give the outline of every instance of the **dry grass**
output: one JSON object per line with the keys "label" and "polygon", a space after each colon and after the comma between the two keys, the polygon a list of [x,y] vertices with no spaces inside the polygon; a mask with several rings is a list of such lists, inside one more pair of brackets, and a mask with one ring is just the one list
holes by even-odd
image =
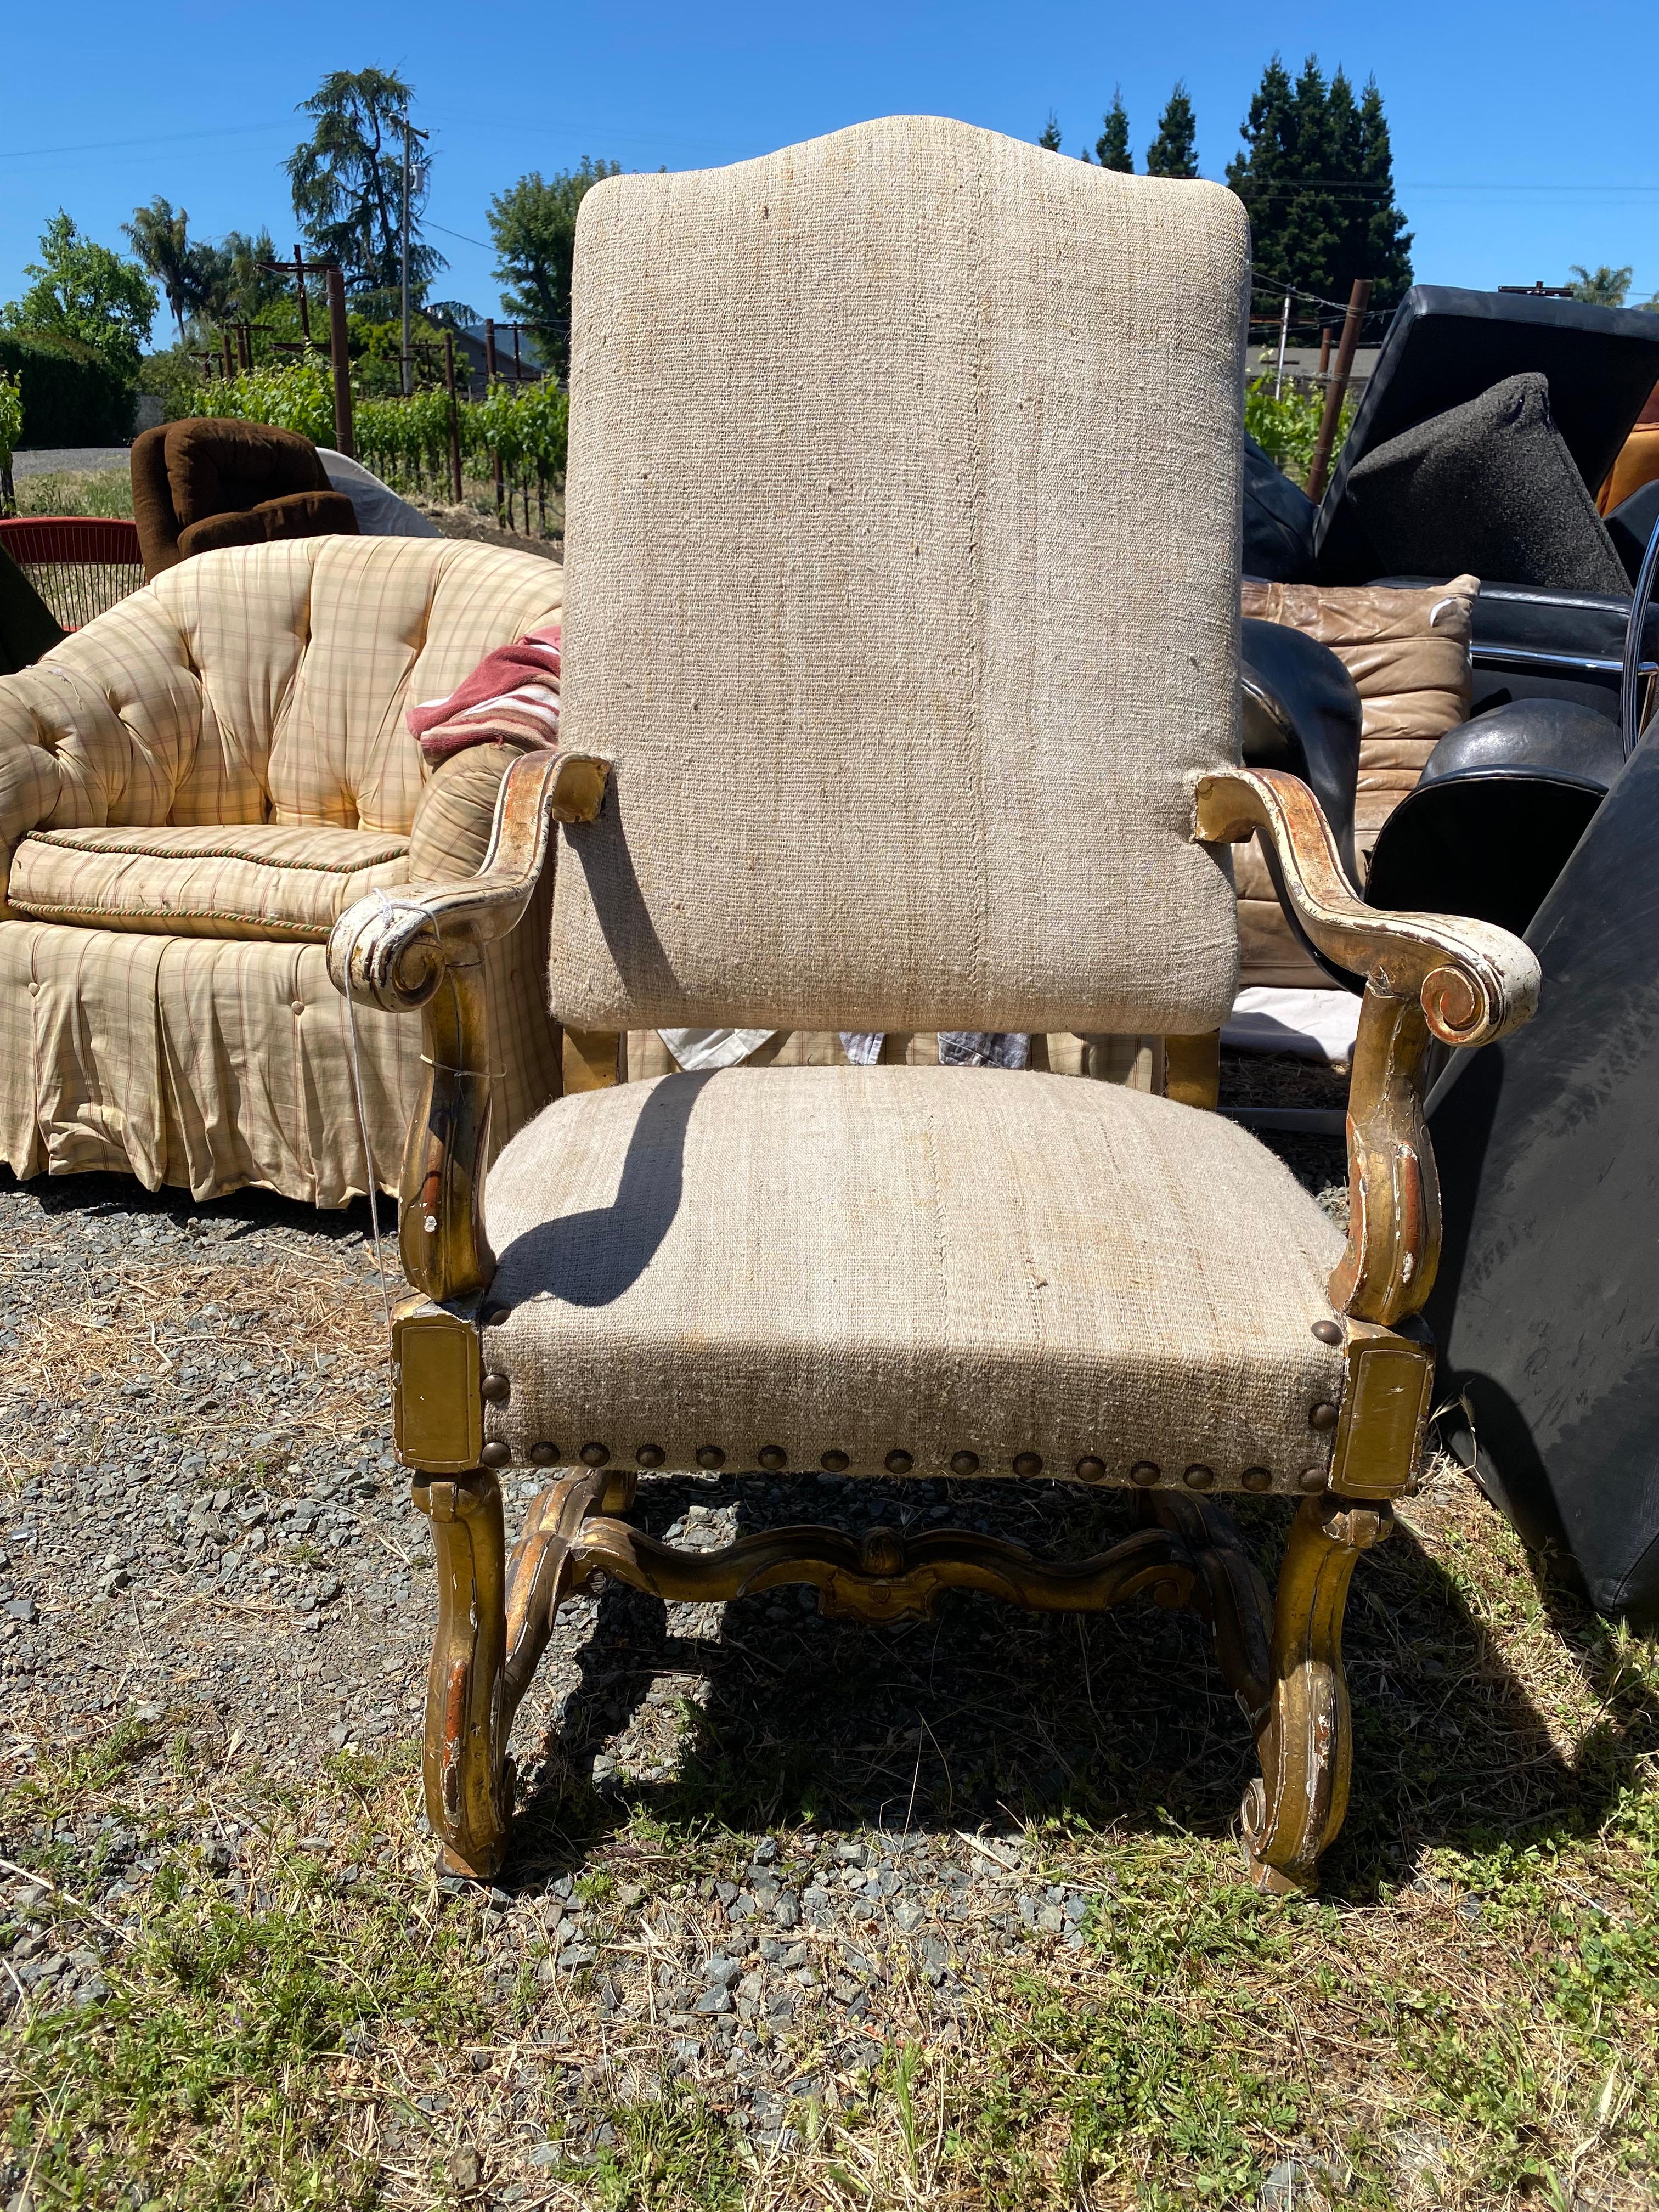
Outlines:
{"label": "dry grass", "polygon": [[[1659,1654],[1539,1585],[1506,1523],[1443,1467],[1357,1576],[1348,1647],[1358,1717],[1353,1808],[1316,1902],[1262,1899],[1242,1881],[1231,1820],[1251,1753],[1189,1620],[1145,1612],[1077,1625],[957,1601],[941,1622],[887,1631],[777,1624],[748,1600],[700,1644],[618,1592],[524,1719],[525,1810],[501,1899],[439,1892],[419,1817],[414,1749],[250,1762],[234,1713],[215,1710],[186,1673],[161,1706],[99,1720],[48,1676],[5,1712],[0,1852],[15,1869],[0,1894],[0,1946],[21,1932],[97,1953],[104,1990],[76,2005],[32,1990],[0,2038],[0,2100],[12,2159],[0,2191],[43,2207],[579,2207],[613,2212],[929,2206],[986,2212],[1243,2204],[1625,2212],[1654,2203],[1659,2118]],[[379,1295],[361,1249],[262,1228],[255,1218],[234,1268],[204,1241],[190,1284],[128,1252],[90,1294],[22,1335],[8,1381],[6,1486],[40,1477],[52,1449],[28,1405],[83,1412],[187,1352],[206,1370],[178,1433],[236,1446],[206,1480],[233,1484],[258,1453],[214,1407],[213,1362],[252,1342],[294,1382],[284,1434],[356,1433],[385,1406]],[[988,1905],[949,1917],[930,1875],[915,1884],[952,1962],[941,1986],[908,1937],[877,1931],[856,2057],[829,1937],[811,1935],[826,1971],[775,2041],[792,2089],[782,2136],[745,2118],[728,2045],[690,2045],[657,2008],[655,1962],[740,1941],[713,1885],[741,1875],[762,1836],[804,1867],[838,1833],[882,1842],[883,1807],[939,1856],[1088,1893],[1085,1944],[994,1934]],[[1076,1553],[1110,1523],[1112,1500],[1007,1485],[986,1509],[1044,1548]],[[595,1963],[561,1969],[545,1907],[558,1877],[575,1877]],[[246,1609],[233,1629],[289,1664],[293,1625]],[[740,1477],[696,1493],[753,1522],[771,1493]],[[1247,1502],[1239,1519],[1267,1558],[1281,1539],[1284,1508]],[[56,1192],[40,1237],[60,1246],[81,1233],[76,1206]],[[616,1790],[592,1787],[591,1754],[607,1747],[623,1770]],[[684,1500],[647,1485],[642,1510],[659,1528]],[[366,1626],[354,1658],[367,1682],[382,1657]],[[206,1353],[198,1316],[210,1296],[225,1317]],[[536,1744],[568,1689],[562,1744]],[[114,1649],[122,1626],[112,1609],[86,1629]]]}

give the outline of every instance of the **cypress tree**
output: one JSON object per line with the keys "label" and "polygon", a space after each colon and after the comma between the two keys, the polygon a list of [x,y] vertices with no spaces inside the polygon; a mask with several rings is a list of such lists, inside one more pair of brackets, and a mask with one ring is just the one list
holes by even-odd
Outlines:
{"label": "cypress tree", "polygon": [[1316,57],[1309,56],[1296,84],[1291,110],[1290,170],[1281,221],[1280,247],[1291,285],[1328,299],[1335,299],[1336,269],[1346,209],[1337,177],[1338,152],[1328,87]]}
{"label": "cypress tree", "polygon": [[1036,143],[1043,149],[1056,152],[1060,149],[1061,141],[1060,129],[1054,112],[1051,109],[1043,129]]}
{"label": "cypress tree", "polygon": [[1372,307],[1393,307],[1413,281],[1409,250],[1413,238],[1395,201],[1389,134],[1375,76],[1368,79],[1359,106],[1358,176],[1363,191],[1356,204],[1364,217],[1364,235],[1355,239],[1352,252],[1365,265],[1352,267],[1351,276],[1370,276],[1374,281]]}
{"label": "cypress tree", "polygon": [[1133,156],[1130,150],[1128,118],[1121,99],[1121,88],[1115,86],[1113,106],[1103,118],[1103,130],[1096,145],[1096,156],[1103,167],[1125,173],[1133,173]]}
{"label": "cypress tree", "polygon": [[1271,308],[1275,287],[1281,288],[1293,281],[1282,242],[1287,201],[1285,191],[1293,173],[1292,88],[1280,58],[1275,53],[1267,64],[1239,132],[1246,150],[1229,163],[1225,181],[1244,204],[1251,224],[1254,273],[1263,288],[1257,312]]}
{"label": "cypress tree", "polygon": [[1199,173],[1196,157],[1195,118],[1183,81],[1177,81],[1159,122],[1158,131],[1146,155],[1146,172],[1149,175],[1186,179],[1196,179]]}

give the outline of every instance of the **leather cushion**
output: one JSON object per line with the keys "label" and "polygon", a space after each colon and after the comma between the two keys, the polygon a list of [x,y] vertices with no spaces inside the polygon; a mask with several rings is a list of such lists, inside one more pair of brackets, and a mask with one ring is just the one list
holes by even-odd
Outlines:
{"label": "leather cushion", "polygon": [[1340,1395],[1342,1353],[1311,1334],[1331,1315],[1326,1279],[1341,1249],[1340,1233],[1283,1165],[1244,1131],[1215,1115],[1115,1085],[988,1068],[770,1066],[678,1075],[563,1097],[517,1135],[493,1169],[485,1195],[489,1234],[500,1259],[489,1299],[509,1316],[485,1331],[484,1366],[508,1376],[508,1398],[485,1407],[487,1431],[522,1464],[543,1443],[568,1461],[592,1442],[629,1467],[641,1444],[661,1446],[668,1468],[691,1468],[699,1447],[718,1446],[735,1470],[756,1467],[763,1446],[781,1445],[793,1468],[815,1468],[826,1449],[848,1452],[854,1473],[880,1473],[890,1451],[908,1451],[918,1476],[945,1476],[953,1453],[973,1451],[984,1474],[1009,1474],[1016,1454],[1035,1452],[1055,1476],[1097,1455],[1115,1484],[1151,1460],[1175,1483],[1195,1463],[1232,1488],[1248,1467],[1266,1466],[1282,1491],[1328,1454],[1310,1409]]}
{"label": "leather cushion", "polygon": [[1505,581],[1613,593],[1627,586],[1625,568],[1550,410],[1547,380],[1534,372],[1505,379],[1479,397],[1428,419],[1366,454],[1347,475],[1347,495],[1384,568],[1436,574],[1467,570]]}
{"label": "leather cushion", "polygon": [[340,914],[365,891],[402,885],[409,878],[408,838],[356,830],[252,824],[149,828],[98,828],[34,833],[20,842],[13,859],[7,897],[13,913],[53,922],[138,933],[320,942]]}

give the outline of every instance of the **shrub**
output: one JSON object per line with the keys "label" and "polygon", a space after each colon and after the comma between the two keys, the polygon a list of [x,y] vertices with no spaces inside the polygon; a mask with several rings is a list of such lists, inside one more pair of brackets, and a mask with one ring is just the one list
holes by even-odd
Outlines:
{"label": "shrub", "polygon": [[[1275,400],[1268,378],[1255,379],[1246,389],[1244,428],[1283,471],[1298,484],[1305,484],[1325,404],[1322,391],[1289,387]],[[1345,395],[1332,453],[1333,463],[1343,444],[1352,420],[1354,404],[1352,393]]]}
{"label": "shrub", "polygon": [[132,386],[85,348],[70,340],[52,341],[0,333],[0,371],[15,379],[21,391],[22,422],[17,442],[20,448],[116,445],[126,441],[131,432],[134,398]]}

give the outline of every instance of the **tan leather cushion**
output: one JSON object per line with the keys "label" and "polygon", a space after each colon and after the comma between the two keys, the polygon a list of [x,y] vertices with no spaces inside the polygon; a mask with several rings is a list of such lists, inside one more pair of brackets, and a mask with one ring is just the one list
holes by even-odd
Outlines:
{"label": "tan leather cushion", "polygon": [[1281,1491],[1328,1453],[1310,1410],[1339,1396],[1342,1354],[1311,1334],[1332,1313],[1325,1285],[1342,1241],[1330,1220],[1267,1149],[1230,1121],[1125,1087],[1050,1074],[925,1066],[773,1067],[671,1077],[565,1097],[545,1110],[503,1151],[487,1184],[487,1225],[501,1261],[489,1296],[510,1317],[486,1331],[485,1364],[510,1378],[507,1401],[486,1407],[487,1431],[522,1463],[543,1443],[568,1461],[592,1442],[629,1468],[641,1444],[660,1445],[671,1469],[691,1468],[699,1447],[718,1446],[733,1468],[755,1468],[762,1446],[782,1445],[793,1467],[814,1469],[825,1449],[846,1450],[856,1472],[877,1473],[894,1449],[910,1453],[918,1475],[943,1476],[953,1453],[974,1451],[985,1474],[1008,1474],[1016,1453],[1036,1452],[1053,1475],[1095,1454],[1119,1484],[1139,1461],[1156,1462],[1176,1482],[1194,1463],[1235,1487],[1246,1467],[1267,1467]]}
{"label": "tan leather cushion", "polygon": [[343,910],[369,890],[404,884],[409,878],[408,838],[336,829],[292,829],[267,824],[179,828],[95,829],[39,833],[23,838],[14,854],[8,896],[12,912],[40,920],[143,933],[320,942]]}
{"label": "tan leather cushion", "polygon": [[[1472,697],[1468,649],[1478,580],[1463,576],[1427,589],[1272,584],[1246,578],[1242,589],[1243,615],[1298,629],[1329,647],[1346,666],[1361,696],[1363,719],[1355,815],[1355,842],[1363,876],[1378,832],[1392,811],[1415,785],[1438,738],[1468,717]],[[1242,982],[1246,986],[1340,988],[1305,954],[1287,924],[1255,844],[1234,850],[1235,880],[1239,900]]]}

